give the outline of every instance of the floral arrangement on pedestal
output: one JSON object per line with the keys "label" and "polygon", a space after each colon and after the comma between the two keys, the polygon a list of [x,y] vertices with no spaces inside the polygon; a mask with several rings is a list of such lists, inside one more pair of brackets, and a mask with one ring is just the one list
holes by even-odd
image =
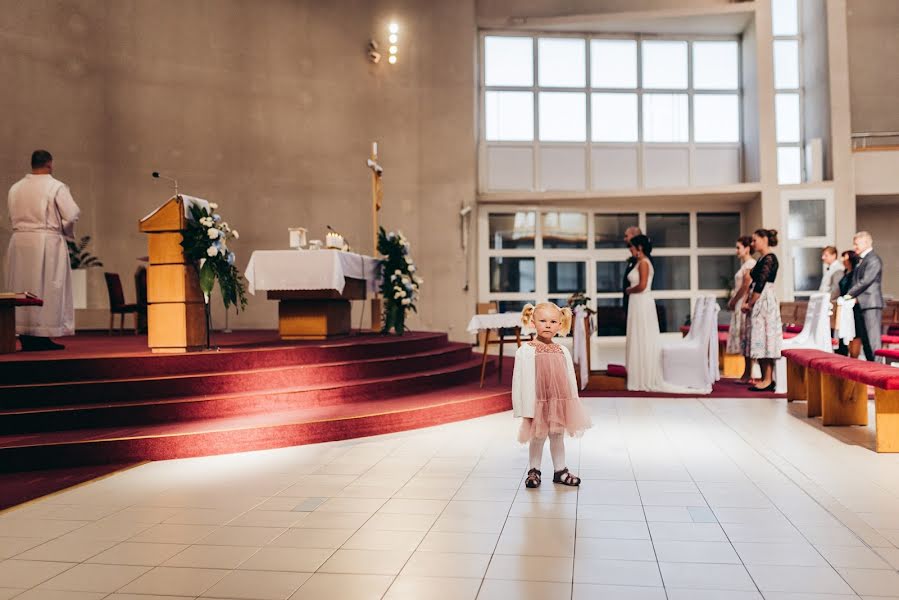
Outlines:
{"label": "floral arrangement on pedestal", "polygon": [[384,309],[382,333],[387,334],[392,327],[398,335],[404,334],[406,314],[408,310],[417,311],[415,304],[419,296],[419,289],[424,280],[416,275],[416,267],[409,253],[411,245],[401,232],[386,232],[382,226],[379,228],[378,251],[381,255],[380,273],[381,293],[384,298]]}
{"label": "floral arrangement on pedestal", "polygon": [[228,240],[239,239],[239,232],[231,228],[216,211],[219,205],[209,202],[208,207],[195,203],[190,206],[190,212],[192,219],[188,220],[181,244],[187,258],[192,260],[198,269],[200,286],[206,301],[208,319],[209,300],[216,280],[218,281],[223,303],[226,311],[232,304],[238,312],[246,307],[247,301],[243,277],[235,266],[235,253],[228,248]]}

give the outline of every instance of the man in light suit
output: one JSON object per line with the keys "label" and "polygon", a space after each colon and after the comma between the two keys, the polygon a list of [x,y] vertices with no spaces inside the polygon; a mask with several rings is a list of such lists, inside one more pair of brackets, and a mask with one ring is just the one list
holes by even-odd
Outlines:
{"label": "man in light suit", "polygon": [[875,353],[881,346],[883,298],[881,285],[883,265],[881,258],[873,251],[873,239],[869,232],[861,231],[856,234],[853,239],[854,248],[860,259],[858,266],[854,269],[852,285],[845,296],[847,299],[854,298],[856,302],[854,309],[857,334],[861,341],[866,358],[870,361],[876,360]]}

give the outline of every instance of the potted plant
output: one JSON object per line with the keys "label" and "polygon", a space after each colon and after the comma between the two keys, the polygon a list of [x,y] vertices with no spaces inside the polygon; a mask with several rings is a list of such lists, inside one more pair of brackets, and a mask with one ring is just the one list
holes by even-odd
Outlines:
{"label": "potted plant", "polygon": [[87,247],[91,240],[91,236],[82,236],[78,242],[72,241],[67,241],[72,277],[73,305],[75,309],[83,309],[87,308],[87,268],[102,267],[103,263],[88,251]]}

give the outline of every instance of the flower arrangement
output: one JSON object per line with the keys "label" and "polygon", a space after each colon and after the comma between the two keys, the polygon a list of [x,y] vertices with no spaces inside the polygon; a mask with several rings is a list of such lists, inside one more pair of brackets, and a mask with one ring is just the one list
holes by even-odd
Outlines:
{"label": "flower arrangement", "polygon": [[233,304],[238,312],[246,307],[247,301],[243,277],[235,266],[235,253],[228,248],[228,240],[239,239],[239,232],[231,228],[216,211],[219,205],[209,202],[208,208],[195,203],[190,206],[191,218],[188,222],[181,244],[187,257],[195,262],[198,268],[200,286],[205,296],[207,305],[216,280],[218,280],[223,302],[226,310]]}
{"label": "flower arrangement", "polygon": [[91,236],[83,236],[77,243],[67,239],[67,244],[70,261],[70,266],[72,270],[94,267],[102,267],[103,263],[98,258],[94,256],[86,249],[91,239]]}
{"label": "flower arrangement", "polygon": [[399,336],[405,332],[405,318],[408,310],[417,311],[415,304],[419,296],[419,289],[424,280],[416,275],[416,267],[409,254],[410,244],[401,232],[386,232],[383,227],[379,228],[378,251],[382,256],[380,267],[381,292],[385,300],[382,333],[387,334],[392,327]]}

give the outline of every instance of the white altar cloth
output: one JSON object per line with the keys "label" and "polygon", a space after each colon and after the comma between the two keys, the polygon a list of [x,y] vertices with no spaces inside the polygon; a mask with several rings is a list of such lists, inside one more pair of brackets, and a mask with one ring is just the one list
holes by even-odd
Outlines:
{"label": "white altar cloth", "polygon": [[339,293],[343,292],[346,278],[365,279],[368,292],[375,292],[379,286],[378,259],[353,253],[331,250],[257,250],[252,253],[245,272],[249,292],[255,294],[255,290],[335,290]]}
{"label": "white altar cloth", "polygon": [[472,317],[468,325],[467,330],[471,333],[475,333],[480,330],[521,327],[521,312],[507,312],[505,313],[477,314]]}

